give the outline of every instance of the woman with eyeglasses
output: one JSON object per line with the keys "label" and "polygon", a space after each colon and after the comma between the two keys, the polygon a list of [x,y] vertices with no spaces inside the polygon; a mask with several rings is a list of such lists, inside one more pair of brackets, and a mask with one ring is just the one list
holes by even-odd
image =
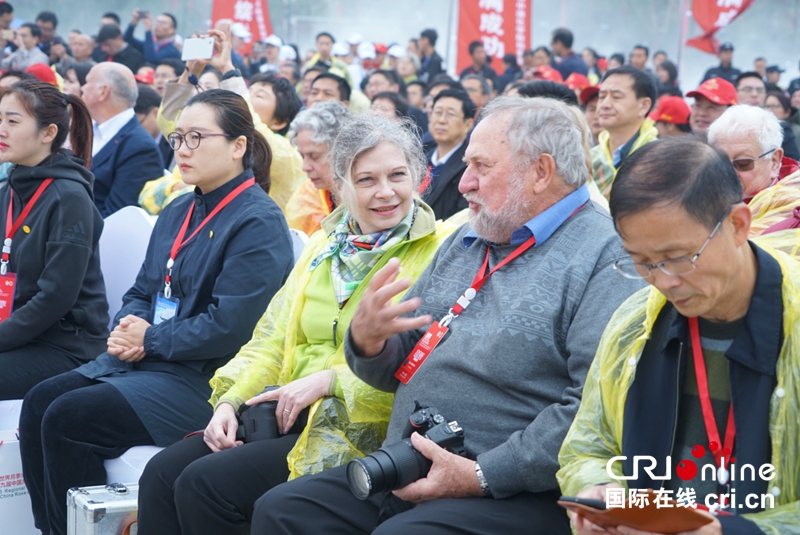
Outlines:
{"label": "woman with eyeglasses", "polygon": [[184,179],[194,190],[165,207],[154,227],[144,262],[134,285],[125,295],[107,343],[107,350],[90,363],[41,383],[26,396],[19,421],[23,470],[32,503],[36,527],[44,532],[63,534],[66,529],[66,492],[71,487],[105,484],[104,460],[118,457],[129,448],[138,445],[167,446],[206,425],[212,414],[210,378],[249,340],[256,323],[288,275],[293,263],[292,242],[282,212],[269,197],[271,152],[264,138],[256,131],[245,99],[226,90],[211,90],[190,99],[169,139]]}
{"label": "woman with eyeglasses", "polygon": [[[454,226],[436,221],[432,209],[419,199],[417,189],[424,174],[424,158],[418,137],[407,127],[370,114],[361,114],[342,127],[331,149],[333,171],[342,202],[322,223],[322,230],[312,236],[283,289],[275,297],[253,333],[251,341],[212,378],[214,415],[202,436],[193,436],[159,453],[148,464],[140,480],[139,531],[142,535],[248,534],[256,499],[288,478],[321,472],[377,450],[384,438],[393,396],[376,390],[359,380],[348,367],[343,353],[350,320],[374,275],[392,259],[399,259],[408,284],[417,279]],[[238,437],[237,413],[245,402],[249,412],[260,410],[273,401],[272,437],[254,441]],[[260,394],[266,385],[280,385],[279,389]]]}

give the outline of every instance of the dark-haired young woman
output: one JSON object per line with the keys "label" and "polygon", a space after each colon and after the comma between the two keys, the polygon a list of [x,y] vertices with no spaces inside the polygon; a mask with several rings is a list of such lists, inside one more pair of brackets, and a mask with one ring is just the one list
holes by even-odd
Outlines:
{"label": "dark-haired young woman", "polygon": [[283,214],[267,194],[271,154],[265,139],[255,131],[251,113],[243,98],[227,90],[204,91],[189,101],[169,139],[186,182],[194,187],[194,194],[180,197],[163,210],[154,229],[143,265],[133,287],[126,294],[105,351],[93,362],[39,384],[25,399],[19,424],[23,470],[31,498],[36,528],[55,534],[66,533],[66,492],[70,487],[105,484],[104,460],[117,457],[131,446],[153,444],[164,447],[205,426],[212,415],[209,381],[217,368],[229,361],[249,338],[272,297],[284,282],[294,262],[291,241]]}
{"label": "dark-haired young woman", "polygon": [[[62,94],[52,85],[37,81],[25,80],[0,90],[0,161],[13,163],[8,181],[0,187],[0,380],[0,399],[19,399],[41,381],[76,368],[102,351],[108,336],[108,308],[98,252],[98,242],[104,223],[92,200],[93,174],[87,169],[91,164],[92,126],[89,112],[79,98]],[[60,149],[69,131],[78,155]]]}

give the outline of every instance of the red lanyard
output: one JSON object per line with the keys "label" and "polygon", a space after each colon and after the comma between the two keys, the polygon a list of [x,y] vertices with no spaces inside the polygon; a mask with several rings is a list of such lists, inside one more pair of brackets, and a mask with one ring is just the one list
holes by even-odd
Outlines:
{"label": "red lanyard", "polygon": [[432,180],[432,176],[433,164],[429,162],[426,174],[421,183],[418,189],[418,193],[421,195],[425,193],[430,184]]}
{"label": "red lanyard", "polygon": [[447,327],[451,321],[457,317],[467,308],[478,292],[491,275],[519,256],[527,250],[535,245],[536,241],[535,236],[531,236],[510,254],[487,273],[488,264],[490,255],[491,247],[487,246],[485,259],[469,288],[458,299],[456,303],[439,323],[440,327]]}
{"label": "red lanyard", "polygon": [[[724,445],[720,440],[719,432],[712,406],[709,392],[707,374],[703,355],[697,318],[688,318],[698,390],[701,404],[703,417],[709,441],[709,448],[712,452],[719,470],[718,480],[720,484],[725,485],[728,481],[726,467],[730,462],[730,456],[733,449],[735,437],[735,427],[732,401],[730,406],[724,441]],[[727,450],[728,459],[723,458]],[[711,447],[716,444],[716,448]]]}
{"label": "red lanyard", "polygon": [[255,184],[255,178],[250,178],[228,194],[206,217],[199,225],[189,237],[184,240],[194,209],[195,203],[191,205],[186,217],[172,246],[167,264],[167,273],[165,279],[165,288],[164,295],[167,299],[171,297],[171,280],[172,270],[176,257],[183,246],[195,237],[204,226],[217,214],[245,190]]}
{"label": "red lanyard", "polygon": [[7,214],[6,231],[0,262],[0,275],[6,275],[10,256],[13,237],[29,214],[36,203],[48,186],[53,182],[53,178],[48,178],[42,182],[28,203],[23,209],[16,221],[13,221],[13,198],[14,192],[9,187],[9,205]]}

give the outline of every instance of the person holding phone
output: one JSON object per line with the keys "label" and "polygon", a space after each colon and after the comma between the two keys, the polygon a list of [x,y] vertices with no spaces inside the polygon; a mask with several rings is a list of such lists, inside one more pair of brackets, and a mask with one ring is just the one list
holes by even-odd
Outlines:
{"label": "person holding phone", "polygon": [[[292,477],[320,472],[377,449],[388,419],[392,396],[377,391],[354,376],[344,360],[345,337],[349,323],[371,280],[388,262],[401,260],[404,275],[414,281],[427,266],[438,247],[455,227],[445,223],[436,223],[433,212],[415,193],[425,171],[420,142],[411,130],[366,113],[342,127],[331,155],[344,203],[322,222],[323,229],[312,236],[283,289],[275,296],[248,343],[228,365],[218,371],[212,380],[214,413],[202,436],[192,436],[153,457],[140,480],[139,527],[141,534],[248,534],[254,503],[266,491]],[[236,410],[244,401],[250,406],[270,400],[278,401],[275,413],[281,437],[243,444],[236,439],[237,424]],[[310,406],[309,420],[302,435],[290,431],[300,412]],[[260,394],[265,385],[281,385],[280,389]]]}
{"label": "person holding phone", "polygon": [[[625,486],[629,490],[661,489],[666,496],[693,508],[721,511],[709,524],[681,535],[797,534],[800,474],[798,401],[800,397],[800,332],[797,321],[800,311],[800,270],[795,259],[773,248],[780,241],[794,242],[792,235],[750,239],[751,212],[743,200],[743,185],[727,154],[691,136],[679,136],[649,144],[632,154],[621,167],[610,194],[610,211],[623,245],[613,265],[619,277],[646,281],[650,284],[623,303],[607,324],[583,391],[582,401],[559,453],[558,483],[563,494],[605,501],[609,487]],[[644,534],[628,526],[606,530],[571,512],[578,535],[606,533]],[[637,456],[651,456],[657,464],[654,470],[637,469]],[[664,474],[669,455],[672,469]]]}
{"label": "person holding phone", "polygon": [[[165,87],[164,94],[158,117],[159,128],[166,137],[173,129],[188,101],[199,89],[191,81],[193,76],[199,80],[205,68],[209,65],[222,73],[220,87],[234,92],[243,97],[252,108],[251,96],[240,72],[234,68],[231,57],[231,40],[229,26],[223,25],[223,30],[211,30],[200,38],[214,38],[214,53],[210,60],[195,59],[187,62],[187,68],[180,76],[177,82],[168,82]],[[272,131],[261,119],[259,115],[253,110],[252,117],[255,127],[266,140],[272,153],[270,195],[285,214],[288,200],[306,179],[301,157],[288,140]],[[171,175],[149,183],[142,191],[143,207],[151,213],[156,213],[178,196],[185,194],[182,188],[181,171],[177,166]]]}
{"label": "person holding phone", "polygon": [[41,30],[36,24],[30,23],[25,23],[16,32],[16,42],[17,50],[5,58],[0,61],[0,70],[6,70],[23,71],[32,65],[40,63],[49,65],[50,61],[49,56],[39,49]]}
{"label": "person holding phone", "polygon": [[[124,41],[143,54],[146,62],[155,65],[159,64],[163,59],[170,58],[180,59],[181,54],[175,43],[175,36],[177,28],[177,20],[174,15],[165,12],[161,14],[154,21],[151,12],[135,8],[132,13],[131,21],[124,34]],[[145,32],[145,38],[142,42],[134,37],[134,31],[140,20],[143,24]]]}
{"label": "person holding phone", "polygon": [[281,211],[269,197],[271,151],[263,137],[255,131],[249,108],[241,97],[229,91],[215,90],[202,93],[190,100],[169,139],[186,182],[194,189],[163,211],[154,227],[143,264],[134,285],[126,293],[105,350],[93,362],[41,383],[25,397],[20,418],[20,436],[23,471],[31,498],[36,527],[45,532],[63,535],[66,529],[66,491],[72,487],[106,483],[104,460],[118,457],[130,447],[141,445],[167,446],[205,425],[211,416],[209,381],[217,369],[231,359],[250,336],[259,318],[290,272],[293,261],[292,241]]}
{"label": "person holding phone", "polygon": [[[103,350],[108,334],[108,308],[98,249],[103,221],[93,201],[91,163],[92,125],[88,110],[78,96],[61,94],[53,85],[33,80],[22,80],[12,87],[0,89],[0,159],[14,164],[8,181],[0,185],[0,237],[6,244],[0,258],[0,400],[20,399],[41,381],[73,369],[94,358]],[[74,154],[62,148],[68,134],[75,148]]]}

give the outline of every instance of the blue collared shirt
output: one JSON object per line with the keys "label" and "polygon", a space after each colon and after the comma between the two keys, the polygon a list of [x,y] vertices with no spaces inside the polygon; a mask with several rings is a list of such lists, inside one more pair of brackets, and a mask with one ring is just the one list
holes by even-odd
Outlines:
{"label": "blue collared shirt", "polygon": [[[523,243],[532,236],[536,236],[536,247],[541,245],[578,209],[590,199],[588,187],[585,184],[561,200],[514,231],[511,237],[511,245],[518,245]],[[463,246],[469,247],[478,237],[474,230],[470,230],[462,239]]]}

